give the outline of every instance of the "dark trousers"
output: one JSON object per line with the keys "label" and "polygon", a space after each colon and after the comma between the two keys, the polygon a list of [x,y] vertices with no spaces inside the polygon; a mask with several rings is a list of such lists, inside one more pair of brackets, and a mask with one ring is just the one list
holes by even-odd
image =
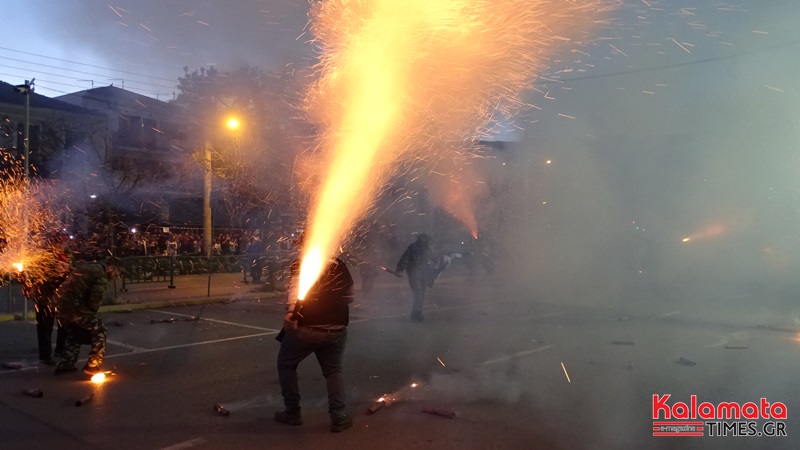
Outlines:
{"label": "dark trousers", "polygon": [[345,392],[342,371],[342,361],[346,345],[347,333],[346,328],[340,332],[330,333],[310,330],[302,326],[295,330],[288,330],[283,338],[277,360],[278,374],[285,406],[287,411],[291,413],[299,411],[300,403],[300,398],[297,372],[297,368],[300,362],[313,353],[316,357],[326,381],[330,417],[334,419],[344,415],[345,403]]}
{"label": "dark trousers", "polygon": [[408,281],[413,293],[412,316],[421,317],[424,303],[425,291],[428,285],[424,271],[420,270],[421,271],[408,271]]}
{"label": "dark trousers", "polygon": [[66,320],[62,318],[62,324],[66,330],[67,335],[66,340],[66,344],[62,358],[59,363],[59,367],[74,367],[79,357],[81,344],[86,344],[91,345],[87,363],[88,366],[99,367],[103,361],[106,347],[107,333],[107,329],[98,316],[86,316],[78,318],[77,317]]}
{"label": "dark trousers", "polygon": [[262,273],[263,263],[260,257],[254,257],[251,261],[250,274],[254,281],[260,281]]}
{"label": "dark trousers", "polygon": [[[39,359],[43,361],[50,360],[52,355],[52,334],[53,328],[56,322],[54,311],[52,305],[36,305],[36,319],[37,339],[39,354]],[[64,351],[66,338],[66,334],[61,325],[59,324],[57,329],[55,353],[59,354]]]}

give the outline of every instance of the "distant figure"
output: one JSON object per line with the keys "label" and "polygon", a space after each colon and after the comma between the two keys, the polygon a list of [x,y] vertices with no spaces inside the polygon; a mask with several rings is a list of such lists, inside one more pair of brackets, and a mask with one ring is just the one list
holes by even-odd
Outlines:
{"label": "distant figure", "polygon": [[401,256],[396,268],[396,272],[401,273],[404,271],[408,273],[408,279],[413,295],[413,300],[411,318],[412,321],[420,322],[423,321],[422,311],[424,302],[424,297],[425,291],[431,282],[429,271],[429,261],[432,251],[432,238],[428,235],[423,233],[418,235],[416,241],[409,245]]}
{"label": "distant figure", "polygon": [[[286,305],[296,307],[285,316],[280,348],[277,360],[277,367],[285,409],[275,413],[275,421],[290,425],[301,425],[302,421],[297,370],[299,363],[313,353],[316,357],[326,381],[328,397],[328,410],[331,421],[331,432],[340,432],[352,426],[352,419],[345,414],[345,391],[342,373],[342,362],[347,340],[347,327],[349,323],[349,305],[354,301],[353,280],[345,262],[335,257],[327,266],[320,277],[301,302],[295,305],[291,297]],[[296,292],[291,286],[297,286],[300,264],[299,258],[292,263],[289,293]],[[302,245],[302,234],[297,245]]]}
{"label": "distant figure", "polygon": [[265,249],[257,237],[251,237],[245,251],[249,261],[250,267],[250,273],[254,284],[260,284],[261,282],[262,269],[263,265],[262,259],[262,255],[265,251]]}
{"label": "distant figure", "polygon": [[109,280],[120,276],[120,262],[114,258],[110,258],[103,264],[92,262],[79,262],[68,274],[59,291],[57,317],[67,334],[65,347],[61,361],[56,365],[55,374],[62,374],[75,371],[81,345],[91,345],[87,363],[83,369],[84,373],[90,376],[100,372],[106,348],[107,329],[97,314],[102,302]]}

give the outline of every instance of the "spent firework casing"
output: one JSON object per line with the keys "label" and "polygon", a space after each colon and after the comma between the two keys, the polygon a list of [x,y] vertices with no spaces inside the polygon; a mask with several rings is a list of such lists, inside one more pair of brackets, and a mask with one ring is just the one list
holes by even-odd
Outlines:
{"label": "spent firework casing", "polygon": [[228,416],[231,412],[224,407],[224,406],[219,403],[215,403],[217,404],[214,404],[213,409],[220,415],[224,416]]}
{"label": "spent firework casing", "polygon": [[381,401],[378,401],[367,410],[367,414],[374,414],[386,405],[386,402],[383,400],[379,400]]}
{"label": "spent firework casing", "polygon": [[92,400],[94,395],[93,393],[89,393],[80,399],[75,402],[75,406],[79,407],[84,405],[88,403]]}
{"label": "spent firework casing", "polygon": [[37,398],[39,398],[43,397],[43,393],[40,389],[36,388],[33,388],[29,389],[24,389],[23,392],[25,395]]}
{"label": "spent firework casing", "polygon": [[424,408],[423,411],[425,413],[439,416],[449,418],[455,418],[456,414],[454,410],[450,409],[434,408]]}

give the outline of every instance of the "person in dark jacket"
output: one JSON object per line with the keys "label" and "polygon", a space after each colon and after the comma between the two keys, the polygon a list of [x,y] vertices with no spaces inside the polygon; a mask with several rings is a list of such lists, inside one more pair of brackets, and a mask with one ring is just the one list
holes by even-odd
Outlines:
{"label": "person in dark jacket", "polygon": [[[50,266],[45,270],[42,278],[34,279],[27,278],[23,286],[23,290],[26,297],[34,302],[39,359],[42,364],[49,365],[54,365],[53,357],[52,338],[53,329],[56,322],[56,302],[58,289],[64,281],[69,270],[68,256],[61,247],[55,245],[52,249],[53,257]],[[57,327],[55,356],[60,356],[64,351],[66,340],[66,333],[60,323]]]}
{"label": "person in dark jacket", "polygon": [[82,344],[91,345],[87,363],[82,370],[90,376],[100,372],[106,349],[107,329],[98,315],[98,310],[101,305],[110,280],[120,275],[120,264],[115,258],[109,258],[104,264],[93,262],[78,262],[69,274],[59,290],[57,309],[58,320],[67,332],[66,345],[61,360],[57,365],[55,373],[60,374],[76,371],[76,365]]}
{"label": "person in dark jacket", "polygon": [[432,240],[429,235],[422,233],[417,236],[416,241],[409,245],[402,255],[397,265],[396,270],[397,273],[407,272],[409,284],[413,294],[413,299],[411,319],[418,322],[423,321],[422,309],[423,309],[425,291],[428,286],[430,281],[429,262],[432,252]]}
{"label": "person in dark jacket", "polygon": [[[345,413],[345,391],[342,373],[342,361],[346,344],[349,319],[349,305],[354,301],[353,279],[345,263],[340,258],[333,258],[302,301],[292,305],[284,320],[285,335],[280,339],[281,345],[277,359],[277,366],[285,410],[275,413],[275,420],[288,425],[302,425],[297,369],[300,362],[313,353],[316,357],[326,381],[328,404],[332,432],[340,432],[352,426],[352,420]],[[300,267],[300,260],[295,260],[291,266],[290,292],[296,292],[291,287],[296,285]],[[303,245],[301,237],[297,245]],[[290,298],[287,306],[295,299]]]}

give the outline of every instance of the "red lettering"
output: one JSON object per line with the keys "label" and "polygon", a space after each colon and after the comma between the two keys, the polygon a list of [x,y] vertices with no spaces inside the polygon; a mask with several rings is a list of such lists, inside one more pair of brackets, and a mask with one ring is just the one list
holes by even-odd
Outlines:
{"label": "red lettering", "polygon": [[681,402],[676,402],[672,407],[672,412],[673,416],[677,419],[689,419],[689,411],[688,407],[685,403]]}
{"label": "red lettering", "polygon": [[653,403],[652,418],[655,420],[659,419],[659,414],[662,410],[664,413],[664,419],[670,419],[670,411],[669,407],[665,402],[670,398],[671,394],[664,394],[663,396],[653,395]]}
{"label": "red lettering", "polygon": [[776,419],[787,419],[787,409],[785,405],[781,402],[776,402],[770,405],[770,412],[771,418]]}
{"label": "red lettering", "polygon": [[755,403],[751,402],[746,402],[742,407],[742,414],[745,418],[750,419],[759,419],[758,412],[758,407]]}
{"label": "red lettering", "polygon": [[761,418],[765,419],[769,418],[769,411],[768,413],[769,402],[764,397],[760,398],[760,412]]}
{"label": "red lettering", "polygon": [[733,402],[722,402],[718,404],[717,411],[717,419],[739,419],[741,416],[741,412],[740,407],[737,403]]}
{"label": "red lettering", "polygon": [[695,395],[691,395],[690,397],[691,411],[691,419],[696,419],[697,405],[697,396]]}
{"label": "red lettering", "polygon": [[714,407],[711,403],[707,402],[703,402],[698,406],[699,412],[699,417],[703,419],[715,419],[715,411]]}

